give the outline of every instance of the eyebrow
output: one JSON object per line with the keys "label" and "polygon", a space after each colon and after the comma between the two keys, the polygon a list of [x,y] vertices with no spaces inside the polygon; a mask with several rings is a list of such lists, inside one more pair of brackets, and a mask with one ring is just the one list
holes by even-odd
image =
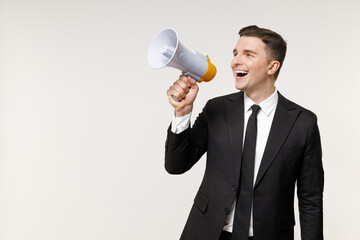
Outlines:
{"label": "eyebrow", "polygon": [[[256,54],[256,51],[248,49],[244,49],[243,52]],[[237,53],[239,52],[235,49],[233,49],[233,53]]]}

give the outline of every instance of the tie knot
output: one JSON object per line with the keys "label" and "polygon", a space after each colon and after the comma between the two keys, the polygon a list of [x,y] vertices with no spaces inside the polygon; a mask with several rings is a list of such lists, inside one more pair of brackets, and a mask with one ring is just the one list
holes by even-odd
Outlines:
{"label": "tie knot", "polygon": [[257,113],[260,109],[260,106],[255,104],[251,106],[252,110],[253,113]]}

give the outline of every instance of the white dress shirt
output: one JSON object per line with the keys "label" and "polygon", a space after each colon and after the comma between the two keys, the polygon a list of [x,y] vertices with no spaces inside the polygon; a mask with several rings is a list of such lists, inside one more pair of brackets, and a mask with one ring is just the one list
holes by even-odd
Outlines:
{"label": "white dress shirt", "polygon": [[[256,151],[255,155],[254,176],[254,183],[255,183],[257,175],[265,148],[270,130],[275,112],[278,100],[278,94],[276,88],[274,92],[269,98],[258,104],[261,108],[258,113],[257,118],[257,132]],[[172,132],[178,134],[187,129],[190,125],[191,113],[182,117],[173,117],[171,129]],[[245,131],[247,124],[249,118],[252,113],[251,106],[255,103],[244,93],[244,130],[243,143],[245,138]],[[233,223],[235,211],[236,199],[232,205],[231,210],[226,221],[224,228],[225,231],[232,232],[233,227]],[[251,210],[251,215],[249,232],[249,236],[253,236],[253,215]]]}

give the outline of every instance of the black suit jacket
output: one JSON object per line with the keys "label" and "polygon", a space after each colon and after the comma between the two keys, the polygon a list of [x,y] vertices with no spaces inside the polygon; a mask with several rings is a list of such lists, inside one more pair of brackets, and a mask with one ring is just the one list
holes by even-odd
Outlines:
{"label": "black suit jacket", "polygon": [[[323,240],[323,224],[322,197],[324,180],[321,153],[320,137],[315,114],[286,99],[279,93],[278,103],[257,177],[254,187],[253,208],[253,221],[254,239],[259,240],[294,240],[294,199],[295,183],[297,183],[297,192],[299,205],[301,234],[303,240]],[[169,129],[166,143],[165,162],[165,169],[172,174],[180,174],[189,170],[207,151],[207,158],[205,174],[196,197],[181,238],[185,240],[218,240],[232,204],[236,197],[240,171],[244,129],[244,102],[243,91],[210,100],[199,115],[192,127],[179,134],[173,134]]]}

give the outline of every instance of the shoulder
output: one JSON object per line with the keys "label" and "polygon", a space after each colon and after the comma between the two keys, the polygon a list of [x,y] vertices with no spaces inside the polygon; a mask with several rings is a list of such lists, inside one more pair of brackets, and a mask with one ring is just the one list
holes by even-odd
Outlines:
{"label": "shoulder", "polygon": [[285,108],[289,111],[295,110],[300,111],[300,113],[299,117],[300,117],[304,120],[310,121],[312,122],[317,121],[317,117],[315,113],[308,109],[286,98],[282,95],[279,92],[279,98],[278,102],[279,106],[281,106]]}

